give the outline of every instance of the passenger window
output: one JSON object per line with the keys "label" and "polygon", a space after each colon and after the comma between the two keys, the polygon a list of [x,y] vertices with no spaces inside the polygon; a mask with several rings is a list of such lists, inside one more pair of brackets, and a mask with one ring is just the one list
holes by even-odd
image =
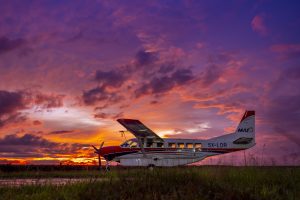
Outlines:
{"label": "passenger window", "polygon": [[163,144],[165,143],[157,143],[157,147],[163,147]]}
{"label": "passenger window", "polygon": [[184,143],[178,143],[177,146],[178,144],[178,148],[184,148]]}
{"label": "passenger window", "polygon": [[197,151],[201,150],[202,144],[200,143],[196,143],[195,146],[195,150],[199,150]]}
{"label": "passenger window", "polygon": [[187,143],[186,146],[186,148],[192,149],[193,148],[193,144],[191,143]]}
{"label": "passenger window", "polygon": [[169,143],[168,146],[170,148],[176,148],[176,147],[175,143]]}
{"label": "passenger window", "polygon": [[153,142],[147,142],[146,145],[146,147],[150,147],[149,148],[153,147]]}

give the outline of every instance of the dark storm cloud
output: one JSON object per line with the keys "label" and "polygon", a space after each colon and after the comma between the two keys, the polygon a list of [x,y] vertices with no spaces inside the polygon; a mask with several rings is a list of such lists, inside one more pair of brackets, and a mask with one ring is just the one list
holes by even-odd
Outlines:
{"label": "dark storm cloud", "polygon": [[8,114],[13,113],[17,110],[22,109],[25,107],[23,100],[23,93],[21,92],[13,92],[0,90],[0,117],[5,114]]}
{"label": "dark storm cloud", "polygon": [[63,101],[64,95],[48,94],[44,94],[40,92],[22,91],[13,92],[9,91],[0,90],[0,116],[6,114],[12,113],[18,110],[19,110],[23,109],[32,104],[37,105],[43,108],[53,108],[60,107],[63,105]]}
{"label": "dark storm cloud", "polygon": [[18,111],[23,109],[27,106],[26,105],[24,101],[23,94],[22,92],[14,92],[0,90],[0,127],[10,123],[18,123],[22,122],[26,120],[26,116],[25,116],[18,112]]}
{"label": "dark storm cloud", "polygon": [[[189,68],[185,69],[181,68],[175,63],[168,61],[155,62],[159,60],[159,54],[156,52],[148,52],[144,50],[139,50],[134,58],[134,62],[111,70],[97,70],[94,77],[94,81],[97,82],[97,86],[88,90],[82,92],[82,100],[85,105],[96,105],[96,103],[104,103],[106,108],[117,103],[126,96],[133,93],[136,98],[148,94],[162,94],[167,92],[177,86],[183,85],[195,78],[191,69]],[[104,116],[106,115],[100,112],[95,114],[95,118],[110,118],[113,116]],[[127,90],[126,95],[121,89]],[[121,88],[124,84],[128,87]],[[124,96],[120,95],[121,92]],[[146,66],[148,67],[141,67]]]}
{"label": "dark storm cloud", "polygon": [[84,91],[82,97],[83,100],[86,105],[93,105],[97,103],[98,102],[103,102],[107,101],[110,103],[115,103],[121,100],[122,97],[117,94],[117,93],[112,92],[108,92],[105,88],[101,87],[95,87],[97,88],[93,88],[87,91]]}
{"label": "dark storm cloud", "polygon": [[86,105],[91,105],[96,103],[96,102],[105,100],[110,97],[109,96],[105,91],[103,87],[98,87],[91,89],[87,91],[84,91],[82,97]]}
{"label": "dark storm cloud", "polygon": [[108,71],[97,70],[95,76],[95,80],[104,88],[109,86],[112,87],[120,87],[126,79],[125,73],[124,73],[121,71],[112,70]]}
{"label": "dark storm cloud", "polygon": [[14,134],[12,135],[6,135],[4,138],[0,139],[0,144],[3,145],[26,145],[30,146],[43,147],[50,148],[55,146],[57,144],[53,142],[51,142],[39,136],[34,135],[30,134],[26,134],[20,137]]}
{"label": "dark storm cloud", "polygon": [[58,131],[53,131],[48,134],[52,135],[64,134],[69,133],[74,133],[74,130],[56,130]]}
{"label": "dark storm cloud", "polygon": [[37,106],[42,109],[47,109],[60,107],[63,105],[63,101],[64,95],[58,95],[52,94],[50,95],[35,91],[10,91],[0,90],[0,127],[4,126],[7,124],[15,124],[20,123],[27,120],[27,116],[20,111],[29,108],[33,106]]}
{"label": "dark storm cloud", "polygon": [[173,73],[172,78],[176,84],[180,85],[184,84],[188,82],[194,78],[192,71],[189,69],[179,69]]}
{"label": "dark storm cloud", "polygon": [[25,40],[20,38],[16,39],[10,39],[7,37],[4,36],[0,37],[0,55],[13,50],[18,48],[24,45],[25,44]]}
{"label": "dark storm cloud", "polygon": [[142,85],[142,86],[135,90],[135,94],[137,98],[146,94],[161,94],[169,91],[174,88],[174,87],[183,85],[189,82],[195,78],[191,70],[189,69],[178,69],[173,73],[169,76],[154,77],[149,83],[146,83]]}
{"label": "dark storm cloud", "polygon": [[19,136],[15,134],[7,135],[0,139],[0,156],[3,157],[46,157],[44,156],[59,157],[65,154],[75,154],[84,147],[88,146],[87,145],[75,143],[70,144],[64,143],[59,143],[50,141],[40,136],[35,135],[31,134],[26,134],[22,136]]}
{"label": "dark storm cloud", "polygon": [[138,51],[138,52],[135,57],[136,63],[137,66],[139,67],[148,65],[154,63],[158,58],[157,59],[157,54],[153,52],[146,52],[145,50],[142,50]]}

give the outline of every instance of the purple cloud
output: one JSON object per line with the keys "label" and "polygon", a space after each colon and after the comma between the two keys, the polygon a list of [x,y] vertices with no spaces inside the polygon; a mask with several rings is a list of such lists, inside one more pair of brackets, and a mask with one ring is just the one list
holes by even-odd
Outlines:
{"label": "purple cloud", "polygon": [[101,87],[97,87],[83,92],[82,98],[85,104],[88,105],[94,105],[98,102],[108,102],[111,104],[118,102],[123,98],[119,95],[113,92],[108,92],[105,88]]}
{"label": "purple cloud", "polygon": [[179,86],[186,84],[195,78],[191,70],[189,69],[178,69],[173,73],[169,76],[153,77],[151,81],[142,85],[142,86],[135,90],[135,94],[137,98],[138,97],[148,94],[162,94],[169,91],[174,88],[174,87]]}
{"label": "purple cloud", "polygon": [[20,38],[16,39],[10,39],[7,37],[4,36],[0,37],[0,55],[5,53],[16,49],[24,45],[25,44],[25,40]]}
{"label": "purple cloud", "polygon": [[137,67],[140,67],[149,65],[155,62],[158,58],[157,59],[157,54],[153,52],[148,52],[144,50],[139,50],[141,51],[138,51],[135,57]]}
{"label": "purple cloud", "polygon": [[14,158],[19,157],[23,158],[42,157],[48,156],[53,158],[75,153],[79,151],[84,147],[89,146],[82,144],[74,143],[70,144],[66,143],[59,143],[50,141],[40,136],[35,135],[27,133],[21,136],[15,134],[7,135],[0,139],[0,153],[1,157],[10,157]]}
{"label": "purple cloud", "polygon": [[17,110],[22,109],[25,107],[24,101],[23,98],[23,93],[21,92],[12,92],[8,91],[0,90],[0,117],[6,114],[15,113]]}
{"label": "purple cloud", "polygon": [[125,74],[120,71],[113,70],[107,71],[97,70],[95,76],[95,81],[97,81],[99,83],[100,87],[106,88],[107,87],[119,87],[123,84],[126,79]]}

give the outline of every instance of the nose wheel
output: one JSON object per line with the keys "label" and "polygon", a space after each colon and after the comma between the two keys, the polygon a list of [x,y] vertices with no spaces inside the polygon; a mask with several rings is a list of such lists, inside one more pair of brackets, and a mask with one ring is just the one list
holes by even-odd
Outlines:
{"label": "nose wheel", "polygon": [[110,169],[109,161],[106,161],[105,171],[107,172],[111,170]]}

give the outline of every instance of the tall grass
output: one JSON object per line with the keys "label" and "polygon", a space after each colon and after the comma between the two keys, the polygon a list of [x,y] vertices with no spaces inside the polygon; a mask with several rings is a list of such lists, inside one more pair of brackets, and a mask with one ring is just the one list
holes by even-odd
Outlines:
{"label": "tall grass", "polygon": [[[252,199],[300,199],[300,167],[218,167],[208,166],[206,167],[161,168],[157,168],[152,171],[145,169],[117,169],[113,170],[109,173],[102,173],[94,171],[90,173],[72,172],[74,176],[77,173],[81,177],[92,178],[85,182],[70,184],[62,186],[46,185],[36,185],[17,187],[4,187],[0,188],[0,199],[99,199],[166,199],[241,199],[245,200]],[[106,179],[93,179],[94,177],[101,177]],[[48,173],[48,177],[53,175]],[[95,174],[100,174],[99,176],[95,176]]]}

